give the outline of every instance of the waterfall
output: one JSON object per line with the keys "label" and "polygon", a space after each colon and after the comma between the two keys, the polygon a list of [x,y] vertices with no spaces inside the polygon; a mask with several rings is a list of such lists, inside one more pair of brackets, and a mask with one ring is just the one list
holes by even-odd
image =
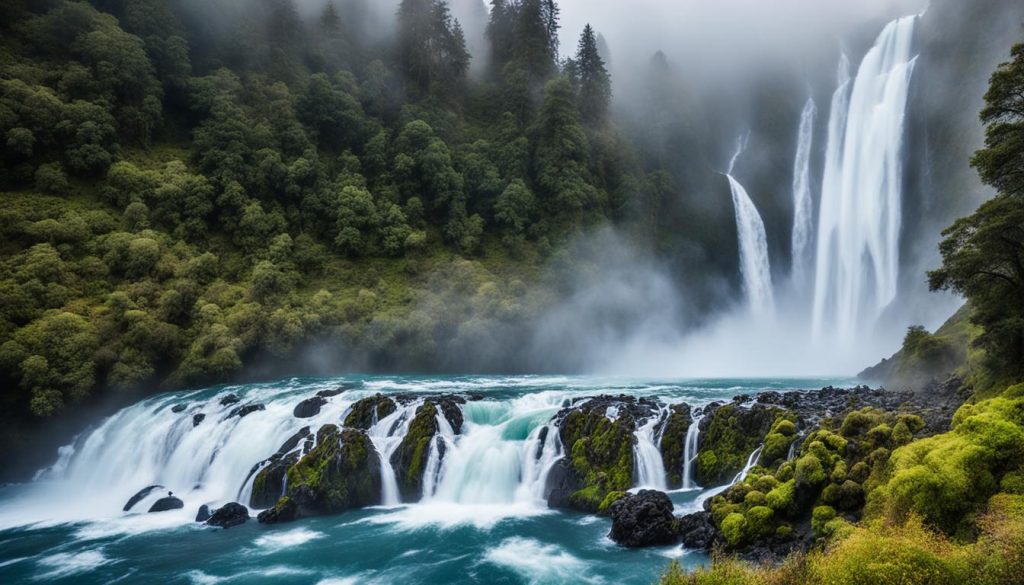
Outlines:
{"label": "waterfall", "polygon": [[850,342],[861,328],[871,328],[888,304],[895,299],[897,288],[902,195],[901,156],[905,112],[910,80],[916,59],[911,54],[916,15],[891,21],[865,56],[854,80],[843,79],[845,65],[840,65],[840,84],[833,98],[818,228],[813,320],[814,335],[835,334],[842,341]]}
{"label": "waterfall", "polygon": [[743,468],[739,471],[729,483],[717,487],[704,492],[692,502],[683,508],[688,512],[703,510],[704,502],[724,492],[733,486],[744,481],[751,470],[755,467],[758,460],[763,449],[763,445],[756,448],[749,456],[747,461]]}
{"label": "waterfall", "polygon": [[698,450],[699,428],[703,415],[694,415],[686,435],[684,445],[683,476],[682,489],[687,490],[698,489],[693,480],[694,467],[698,456]]}
{"label": "waterfall", "polygon": [[653,489],[663,491],[667,491],[667,478],[662,457],[656,442],[655,429],[662,420],[662,412],[652,417],[635,432],[636,442],[633,449],[637,480],[636,487],[641,488]]}
{"label": "waterfall", "polygon": [[798,134],[798,142],[794,162],[793,193],[794,212],[791,251],[792,257],[792,281],[798,287],[805,285],[810,266],[810,237],[812,229],[813,217],[810,169],[811,150],[813,139],[814,122],[817,111],[813,98],[809,98],[805,104],[801,116]]}
{"label": "waterfall", "polygon": [[456,439],[454,431],[447,419],[442,412],[438,412],[436,416],[438,427],[438,432],[431,441],[431,445],[427,464],[425,468],[423,482],[423,498],[428,499],[434,495],[438,479],[440,475],[442,455],[454,444]]}
{"label": "waterfall", "polygon": [[738,141],[737,150],[730,162],[729,169],[726,175],[730,185],[737,227],[741,270],[747,302],[754,315],[762,316],[771,314],[774,303],[765,226],[759,213],[744,187],[736,180],[732,174],[735,163],[746,147],[746,136]]}
{"label": "waterfall", "polygon": [[516,497],[517,501],[536,502],[544,502],[547,496],[546,491],[547,479],[555,463],[563,457],[563,448],[559,434],[559,429],[553,422],[548,425],[535,429],[528,439],[522,454],[522,476]]}
{"label": "waterfall", "polygon": [[[404,405],[398,405],[396,411],[372,424],[367,434],[377,451],[380,458],[382,493],[382,504],[386,506],[398,506],[401,502],[400,494],[395,473],[391,461],[391,457],[400,445],[409,428],[417,410],[424,403],[420,400]],[[377,418],[375,409],[373,418]]]}

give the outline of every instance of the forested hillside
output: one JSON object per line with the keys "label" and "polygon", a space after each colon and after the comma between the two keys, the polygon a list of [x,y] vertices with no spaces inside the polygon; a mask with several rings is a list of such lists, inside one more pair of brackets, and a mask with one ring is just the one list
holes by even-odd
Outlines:
{"label": "forested hillside", "polygon": [[253,366],[289,368],[316,342],[321,360],[369,369],[391,367],[427,370],[466,365],[463,348],[477,346],[496,330],[523,328],[546,294],[526,291],[546,274],[548,290],[561,286],[543,267],[582,229],[614,221],[642,241],[655,217],[666,178],[642,173],[609,120],[610,81],[593,28],[582,30],[574,59],[559,60],[557,5],[551,0],[495,0],[486,29],[487,56],[472,63],[463,29],[440,0],[404,0],[392,19],[393,34],[371,34],[374,13],[366,0],[325,0],[313,14],[302,14],[292,0],[221,2],[15,0],[0,6],[0,129],[5,145],[0,174],[3,204],[0,214],[0,366],[4,417],[18,421],[52,417],[102,391],[119,392],[225,381]]}

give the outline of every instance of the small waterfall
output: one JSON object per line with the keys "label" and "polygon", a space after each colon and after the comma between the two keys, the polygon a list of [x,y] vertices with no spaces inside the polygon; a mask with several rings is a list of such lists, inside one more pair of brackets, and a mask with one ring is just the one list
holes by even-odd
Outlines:
{"label": "small waterfall", "polygon": [[698,450],[699,428],[703,415],[694,415],[691,423],[687,431],[684,444],[684,460],[682,489],[687,490],[699,489],[693,480],[694,468],[698,455]]}
{"label": "small waterfall", "polygon": [[447,419],[442,412],[437,412],[438,433],[433,437],[423,480],[423,498],[428,499],[434,495],[441,470],[442,455],[455,444],[455,433]]}
{"label": "small waterfall", "polygon": [[[405,436],[418,408],[424,404],[422,400],[403,405],[398,405],[396,410],[371,426],[367,434],[380,456],[382,493],[382,505],[387,506],[398,506],[401,502],[400,494],[395,473],[390,460]],[[375,409],[373,418],[377,418]]]}
{"label": "small waterfall", "polygon": [[536,502],[543,502],[547,497],[546,491],[547,479],[555,463],[563,457],[563,450],[558,427],[552,422],[545,426],[539,427],[533,431],[527,441],[523,451],[522,476],[516,497],[517,501]]}
{"label": "small waterfall", "polygon": [[835,334],[840,341],[851,342],[859,331],[873,326],[886,306],[894,300],[897,290],[902,194],[901,155],[906,105],[916,58],[910,55],[917,16],[909,16],[889,22],[865,56],[853,81],[844,78],[844,63],[840,67],[840,84],[833,98],[818,228],[813,320],[814,335]]}
{"label": "small waterfall", "polygon": [[737,226],[741,272],[748,304],[754,315],[762,316],[771,314],[774,304],[766,233],[763,221],[756,207],[745,189],[732,174],[735,163],[746,147],[746,136],[738,141],[737,150],[731,160],[726,176],[729,181]]}
{"label": "small waterfall", "polygon": [[637,479],[636,487],[663,491],[667,491],[667,478],[664,466],[664,462],[656,442],[655,429],[662,420],[664,411],[652,417],[635,431],[636,443],[633,450]]}
{"label": "small waterfall", "polygon": [[813,219],[813,208],[811,188],[810,165],[814,126],[817,109],[813,98],[809,98],[802,111],[798,133],[798,143],[794,162],[793,195],[794,212],[791,251],[792,257],[792,281],[798,287],[802,287],[805,283],[810,270],[810,241]]}
{"label": "small waterfall", "polygon": [[758,460],[763,449],[763,445],[756,448],[750,455],[745,465],[734,477],[729,483],[717,487],[706,491],[684,508],[687,511],[694,511],[703,510],[703,504],[708,500],[724,492],[733,486],[745,480],[750,471],[755,467]]}

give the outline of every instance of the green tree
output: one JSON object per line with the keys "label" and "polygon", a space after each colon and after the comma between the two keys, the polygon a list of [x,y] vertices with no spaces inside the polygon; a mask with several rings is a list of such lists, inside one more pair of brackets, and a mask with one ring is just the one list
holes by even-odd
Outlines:
{"label": "green tree", "polygon": [[460,91],[469,67],[469,56],[461,26],[452,19],[446,0],[402,0],[398,12],[399,27],[398,38],[399,61],[406,78],[422,91],[448,97],[455,97]]}
{"label": "green tree", "polygon": [[546,87],[544,102],[533,130],[535,179],[544,204],[551,213],[566,220],[577,221],[587,212],[596,211],[600,202],[596,188],[588,180],[589,143],[580,122],[570,82],[563,76],[549,82]]}
{"label": "green tree", "polygon": [[587,124],[602,124],[606,119],[611,96],[611,81],[598,48],[597,38],[591,25],[587,24],[580,39],[577,52],[574,60],[576,80],[578,86],[580,118]]}

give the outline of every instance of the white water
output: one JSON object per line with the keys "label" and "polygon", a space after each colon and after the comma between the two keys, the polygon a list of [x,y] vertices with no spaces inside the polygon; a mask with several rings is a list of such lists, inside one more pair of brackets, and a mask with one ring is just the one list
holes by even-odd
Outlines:
{"label": "white water", "polygon": [[902,194],[901,157],[905,113],[910,81],[916,59],[911,54],[916,16],[899,18],[888,24],[864,58],[852,85],[842,79],[844,66],[840,66],[840,86],[833,98],[817,238],[817,251],[813,313],[814,336],[828,335],[851,345],[858,333],[874,326],[885,307],[895,299],[897,291]]}
{"label": "white water", "polygon": [[792,281],[796,287],[801,288],[805,285],[811,270],[810,240],[813,227],[813,210],[810,168],[814,126],[817,109],[813,98],[808,98],[801,114],[796,154],[794,160],[793,195],[794,215],[791,247],[792,261]]}
{"label": "white water", "polygon": [[[395,473],[391,461],[391,457],[397,449],[406,434],[418,408],[424,403],[421,399],[404,405],[398,404],[395,412],[378,421],[368,430],[367,434],[377,451],[380,458],[382,493],[382,505],[387,506],[398,506],[401,502],[400,494]],[[377,414],[375,409],[374,418]]]}
{"label": "white water", "polygon": [[763,448],[762,444],[750,454],[746,463],[742,470],[737,473],[729,483],[708,490],[702,493],[690,503],[682,508],[688,513],[696,511],[703,510],[704,502],[726,491],[731,487],[744,481],[751,470],[755,467]]}
{"label": "white water", "polygon": [[699,428],[703,415],[697,415],[695,414],[686,434],[684,446],[684,461],[682,489],[687,490],[697,489],[698,487],[693,480],[694,468],[698,454]]}
{"label": "white water", "polygon": [[755,316],[766,316],[772,314],[774,303],[766,232],[763,220],[746,190],[732,174],[737,160],[746,148],[746,136],[738,141],[737,150],[730,162],[726,176],[729,181],[735,213],[739,245],[740,265],[748,307]]}
{"label": "white water", "polygon": [[657,439],[654,430],[663,419],[663,412],[653,416],[635,431],[636,441],[634,448],[634,457],[638,488],[653,489],[663,491],[668,490],[667,477],[662,456],[657,443]]}

